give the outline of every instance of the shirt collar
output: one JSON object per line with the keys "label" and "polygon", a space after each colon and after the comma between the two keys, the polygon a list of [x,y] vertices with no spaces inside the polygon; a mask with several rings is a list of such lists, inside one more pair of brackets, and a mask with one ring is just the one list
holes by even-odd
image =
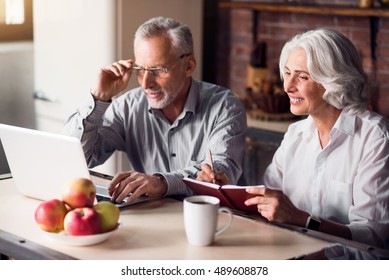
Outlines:
{"label": "shirt collar", "polygon": [[304,124],[301,126],[301,130],[300,133],[302,134],[302,138],[308,141],[312,138],[314,134],[315,128],[314,122],[311,116],[310,115],[304,120]]}
{"label": "shirt collar", "polygon": [[[187,98],[183,111],[181,115],[185,115],[187,112],[191,112],[194,114],[196,110],[196,106],[198,102],[199,98],[199,82],[192,79],[191,80],[191,84]],[[160,109],[157,109],[151,108],[149,104],[148,105],[148,112],[154,114],[158,115],[158,116],[162,114]]]}
{"label": "shirt collar", "polygon": [[335,129],[340,131],[350,136],[354,136],[355,132],[356,115],[351,113],[346,110],[343,109],[340,115],[333,128],[333,130]]}
{"label": "shirt collar", "polygon": [[[332,131],[336,130],[351,136],[354,136],[355,132],[355,127],[356,115],[351,113],[346,110],[343,109],[340,115],[334,125],[331,131]],[[302,127],[301,125],[301,129],[300,134],[301,132],[303,138],[306,139],[311,139],[314,135],[316,131],[316,127],[314,123],[312,116],[308,116],[305,121],[305,123]]]}
{"label": "shirt collar", "polygon": [[191,80],[191,84],[190,88],[186,102],[185,106],[183,110],[184,115],[187,113],[185,112],[190,112],[194,114],[196,111],[197,104],[199,99],[199,82],[192,79]]}

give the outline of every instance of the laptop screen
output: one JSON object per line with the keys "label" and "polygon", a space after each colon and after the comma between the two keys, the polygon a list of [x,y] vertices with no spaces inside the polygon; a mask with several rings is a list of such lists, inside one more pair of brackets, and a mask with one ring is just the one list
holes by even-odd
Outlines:
{"label": "laptop screen", "polygon": [[10,168],[9,167],[4,151],[1,141],[1,138],[0,141],[0,179],[10,178],[11,176]]}

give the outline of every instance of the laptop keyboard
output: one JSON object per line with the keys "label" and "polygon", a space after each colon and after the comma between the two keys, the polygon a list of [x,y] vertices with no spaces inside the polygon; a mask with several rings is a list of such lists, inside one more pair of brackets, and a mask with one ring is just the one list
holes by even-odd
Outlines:
{"label": "laptop keyboard", "polygon": [[97,194],[96,193],[96,198],[97,202],[106,201],[108,201],[114,203],[117,207],[121,208],[119,207],[127,206],[126,202],[127,200],[122,201],[121,203],[113,202],[111,199],[111,197],[103,195]]}
{"label": "laptop keyboard", "polygon": [[112,202],[110,197],[108,197],[100,195],[97,194],[96,196],[96,200],[99,202],[104,201],[108,201]]}

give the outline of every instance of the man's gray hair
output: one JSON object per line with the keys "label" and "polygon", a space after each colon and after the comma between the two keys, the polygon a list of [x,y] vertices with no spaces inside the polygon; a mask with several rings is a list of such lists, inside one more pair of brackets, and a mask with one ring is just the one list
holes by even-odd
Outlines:
{"label": "man's gray hair", "polygon": [[186,25],[179,22],[171,18],[163,17],[155,17],[150,19],[141,25],[138,29],[135,34],[134,43],[140,39],[145,39],[162,36],[165,36],[171,40],[172,46],[173,51],[177,52],[177,54],[193,54],[193,41],[192,34],[190,28]]}

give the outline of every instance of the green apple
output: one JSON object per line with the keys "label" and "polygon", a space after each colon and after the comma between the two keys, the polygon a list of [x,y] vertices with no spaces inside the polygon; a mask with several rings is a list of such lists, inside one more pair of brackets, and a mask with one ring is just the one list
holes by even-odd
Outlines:
{"label": "green apple", "polygon": [[120,211],[118,207],[111,202],[107,201],[102,201],[92,206],[95,210],[100,216],[100,221],[101,231],[103,232],[107,232],[113,230],[117,225],[119,219],[120,213]]}

